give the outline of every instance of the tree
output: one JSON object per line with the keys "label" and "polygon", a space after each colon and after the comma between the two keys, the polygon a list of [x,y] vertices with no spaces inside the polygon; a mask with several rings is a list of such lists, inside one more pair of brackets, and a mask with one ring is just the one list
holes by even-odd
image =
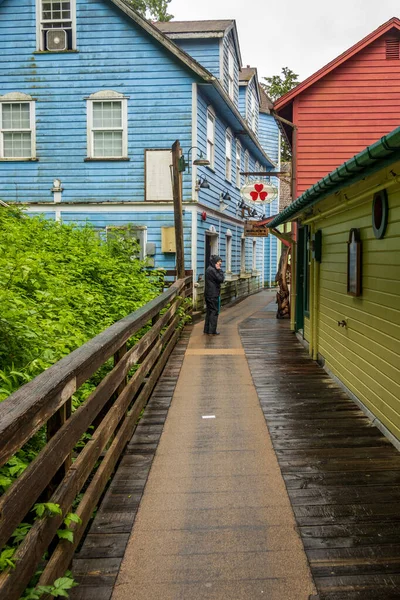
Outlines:
{"label": "tree", "polygon": [[295,87],[300,83],[298,80],[298,74],[294,73],[291,69],[287,67],[282,67],[282,75],[274,75],[270,77],[266,77],[262,78],[267,82],[261,84],[271,100],[275,101],[283,95]]}
{"label": "tree", "polygon": [[141,15],[152,20],[162,21],[165,22],[170,21],[173,17],[173,15],[168,14],[168,6],[171,0],[131,0],[134,9],[138,11]]}
{"label": "tree", "polygon": [[[272,101],[275,101],[283,95],[295,87],[300,83],[298,80],[298,74],[294,73],[289,67],[282,67],[282,75],[274,75],[270,77],[264,77],[265,83],[261,81],[261,85]],[[286,162],[291,160],[291,152],[290,148],[284,139],[282,139],[281,150],[281,159]]]}

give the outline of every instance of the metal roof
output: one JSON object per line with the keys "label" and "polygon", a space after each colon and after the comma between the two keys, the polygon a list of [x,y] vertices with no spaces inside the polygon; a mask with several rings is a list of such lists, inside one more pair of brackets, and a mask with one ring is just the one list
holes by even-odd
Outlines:
{"label": "metal roof", "polygon": [[277,216],[270,224],[271,227],[275,227],[285,222],[293,220],[293,218],[327,197],[379,170],[388,164],[400,159],[400,126],[390,133],[384,136],[378,141],[366,148],[358,154],[345,162],[306,191],[290,205]]}

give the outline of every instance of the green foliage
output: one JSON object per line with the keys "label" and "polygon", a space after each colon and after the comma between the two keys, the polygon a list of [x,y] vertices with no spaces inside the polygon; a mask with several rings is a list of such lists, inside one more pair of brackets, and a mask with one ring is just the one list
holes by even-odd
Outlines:
{"label": "green foliage", "polygon": [[[300,83],[298,79],[298,74],[294,73],[289,67],[282,67],[282,75],[274,75],[270,77],[264,77],[265,82],[260,83],[270,98],[275,101],[282,96],[295,87]],[[282,139],[281,152],[281,157],[282,161],[291,161],[291,150],[285,139]]]}
{"label": "green foliage", "polygon": [[15,548],[9,547],[7,546],[1,551],[0,556],[0,573],[6,569],[9,568],[13,568],[15,567],[15,563],[13,560],[13,556],[15,552]]}
{"label": "green foliage", "polygon": [[57,504],[49,502],[45,503],[39,503],[35,504],[32,510],[35,514],[37,518],[43,518],[49,516],[51,517],[57,515],[62,515],[61,507]]}
{"label": "green foliage", "polygon": [[[135,310],[159,294],[159,275],[149,275],[143,262],[133,258],[137,253],[137,243],[134,238],[115,235],[109,243],[103,242],[89,225],[83,228],[52,222],[40,217],[27,218],[19,210],[0,208],[0,303],[2,307],[0,318],[0,401],[41,372],[118,320]],[[0,472],[5,478],[11,474]],[[88,394],[92,390],[88,383]],[[23,466],[15,464],[16,469]]]}
{"label": "green foliage", "polygon": [[31,587],[26,589],[24,594],[20,600],[40,600],[41,597],[48,594],[54,597],[63,597],[68,598],[69,594],[68,593],[72,588],[78,585],[72,578],[68,576],[63,577],[59,578],[51,585],[47,586],[41,586]]}
{"label": "green foliage", "polygon": [[134,9],[138,12],[143,16],[147,18],[152,20],[166,22],[170,21],[173,17],[173,15],[168,14],[168,6],[172,0],[131,0]]}
{"label": "green foliage", "polygon": [[272,101],[276,101],[276,100],[299,84],[298,78],[298,74],[294,73],[291,69],[287,67],[282,67],[282,75],[274,75],[270,77],[264,77],[265,82],[260,83]]}

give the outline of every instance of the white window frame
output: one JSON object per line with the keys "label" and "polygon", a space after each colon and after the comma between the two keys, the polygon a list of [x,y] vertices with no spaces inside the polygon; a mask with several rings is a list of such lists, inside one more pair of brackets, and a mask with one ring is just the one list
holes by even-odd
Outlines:
{"label": "white window frame", "polygon": [[260,165],[258,161],[256,161],[255,166],[255,171],[256,173],[260,172]]}
{"label": "white window frame", "polygon": [[[213,170],[215,162],[215,141],[216,119],[216,115],[214,110],[212,107],[208,107],[207,112],[207,158],[210,162],[210,166]],[[209,123],[212,123],[212,131],[209,130]]]}
{"label": "white window frame", "polygon": [[228,229],[226,233],[226,272],[231,274],[232,270],[232,232]]}
{"label": "white window frame", "polygon": [[[48,28],[44,27],[44,22],[42,19],[42,4],[44,0],[36,0],[36,51],[53,52],[57,51],[50,51],[46,49],[43,31]],[[56,20],[45,22],[49,24],[51,23],[57,26],[58,21],[61,25],[67,21],[71,21],[72,41],[72,47],[67,50],[70,51],[76,51],[76,0],[68,0],[70,3],[70,20]]]}
{"label": "white window frame", "polygon": [[241,247],[240,266],[240,272],[242,273],[246,273],[246,238],[242,236],[241,241]]}
{"label": "white window frame", "polygon": [[233,52],[230,50],[228,50],[228,93],[231,99],[234,99],[234,66],[234,61],[235,63]]}
{"label": "white window frame", "polygon": [[255,240],[253,240],[252,247],[252,271],[256,271],[257,269],[257,241]]}
{"label": "white window frame", "polygon": [[[128,158],[128,147],[127,104],[128,98],[121,93],[109,90],[93,93],[87,100],[87,158],[93,160],[123,160]],[[122,155],[120,156],[100,157],[94,156],[94,131],[98,131],[99,129],[94,130],[93,123],[93,104],[96,102],[111,102],[121,102],[122,122],[121,128],[102,128],[101,131],[122,131]]]}
{"label": "white window frame", "polygon": [[225,179],[231,183],[232,177],[232,144],[233,138],[231,130],[227,129],[225,133]]}
{"label": "white window frame", "polygon": [[132,259],[136,258],[141,261],[145,260],[146,256],[147,236],[147,227],[142,225],[119,225],[115,226],[106,226],[106,236],[108,240],[111,233],[117,234],[118,232],[122,233],[125,232],[134,234],[127,237],[134,237],[138,241],[140,249],[139,256],[133,256]]}
{"label": "white window frame", "polygon": [[250,118],[250,126],[251,128],[255,133],[256,129],[256,102],[255,97],[253,93],[251,93],[251,99]]}
{"label": "white window frame", "polygon": [[[35,102],[32,97],[26,94],[18,92],[11,92],[0,97],[0,160],[5,161],[32,160],[36,160],[36,131],[35,108]],[[30,125],[29,129],[24,129],[8,130],[3,129],[3,108],[4,104],[29,104],[29,113]],[[4,157],[4,134],[13,132],[20,133],[31,133],[31,151],[30,156],[16,157]]]}
{"label": "white window frame", "polygon": [[242,149],[241,145],[239,141],[236,141],[236,160],[235,164],[236,182],[236,187],[239,188],[241,187],[241,157]]}

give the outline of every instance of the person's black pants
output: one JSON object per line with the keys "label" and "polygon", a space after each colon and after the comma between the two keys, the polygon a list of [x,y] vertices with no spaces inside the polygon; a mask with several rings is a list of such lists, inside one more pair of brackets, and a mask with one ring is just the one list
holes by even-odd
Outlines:
{"label": "person's black pants", "polygon": [[218,297],[214,298],[210,298],[206,297],[205,299],[206,305],[206,313],[204,329],[204,333],[215,334],[217,330],[218,315],[219,305],[218,301]]}

